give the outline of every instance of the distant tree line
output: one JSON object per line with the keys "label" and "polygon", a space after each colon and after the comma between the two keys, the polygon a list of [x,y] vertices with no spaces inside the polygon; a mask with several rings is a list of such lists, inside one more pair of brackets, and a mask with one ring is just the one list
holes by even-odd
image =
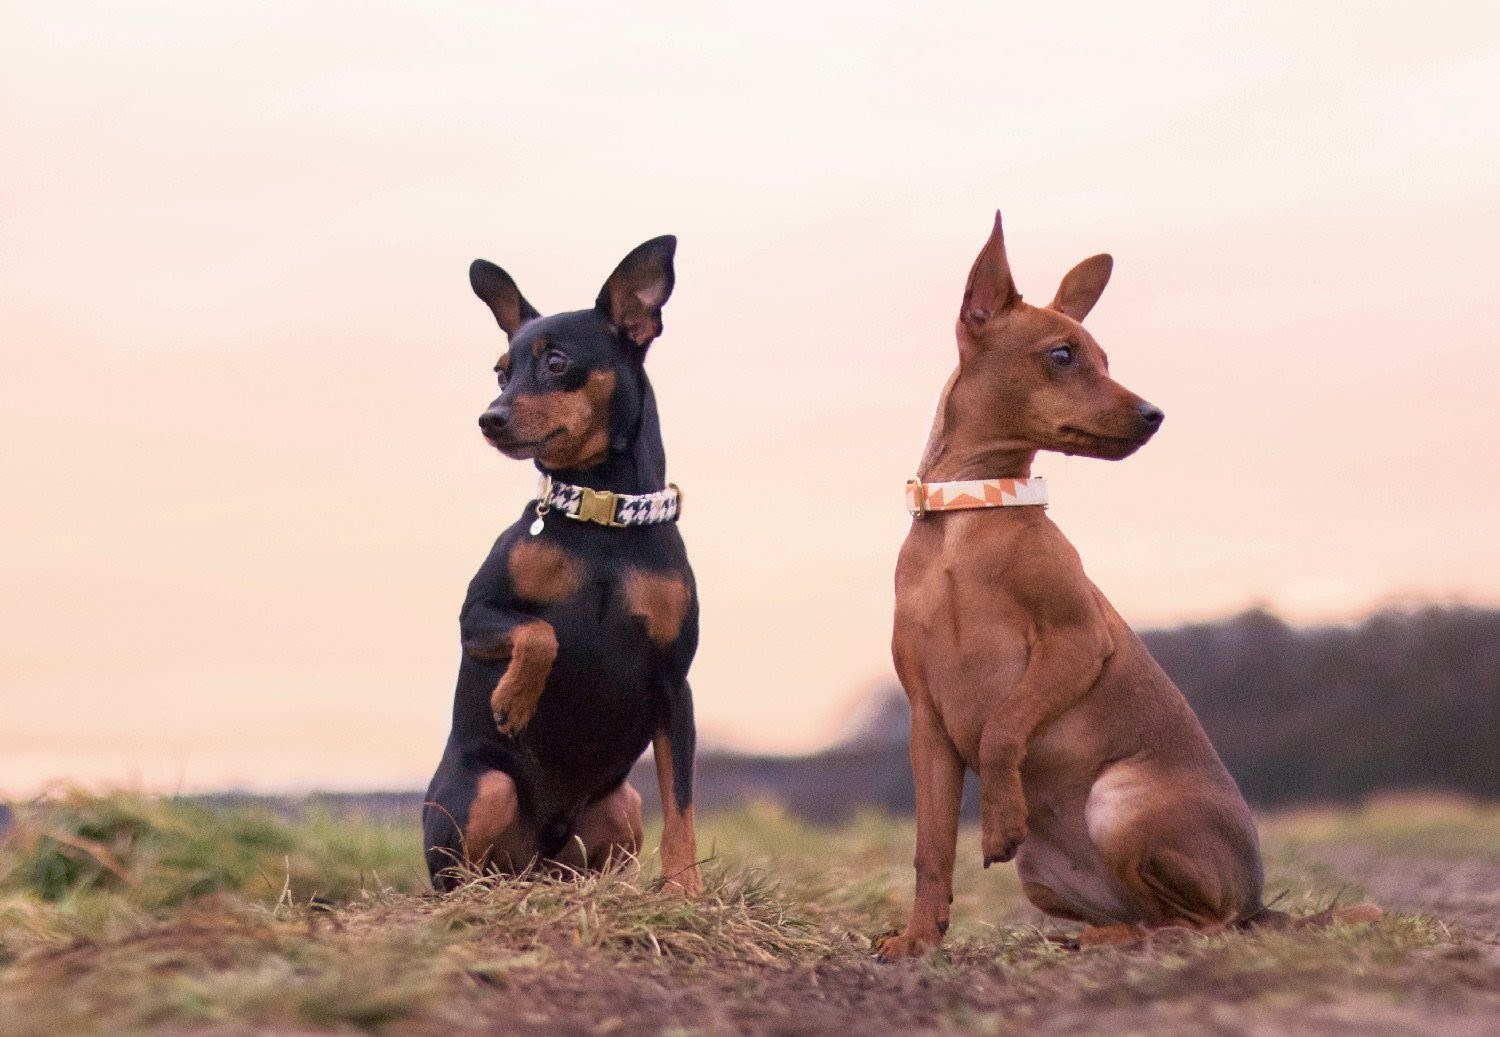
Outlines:
{"label": "distant tree line", "polygon": [[1250,611],[1224,622],[1145,632],[1142,636],[1154,655],[1187,696],[1225,762],[1252,803],[1265,806],[1310,801],[1353,801],[1378,791],[1396,789],[1443,789],[1489,798],[1500,797],[1500,611],[1458,606],[1382,612],[1356,625],[1295,628],[1265,610]]}
{"label": "distant tree line", "polygon": [[[1265,610],[1253,610],[1224,621],[1143,632],[1142,639],[1189,700],[1248,800],[1261,807],[1313,802],[1350,802],[1386,790],[1447,790],[1485,798],[1500,798],[1500,610],[1465,607],[1427,607],[1415,610],[1390,610],[1349,626],[1294,627]],[[827,762],[878,752],[904,755],[907,733],[906,701],[899,687],[891,684],[874,693],[846,743],[820,757]],[[894,776],[871,790],[888,809],[910,809],[909,778],[897,788]]]}
{"label": "distant tree line", "polygon": [[[1488,799],[1500,798],[1500,610],[1462,607],[1386,611],[1351,626],[1292,627],[1267,611],[1254,610],[1221,622],[1144,632],[1143,640],[1188,698],[1247,798],[1256,806],[1354,802],[1376,792],[1402,790],[1446,790]],[[867,807],[909,814],[915,807],[907,756],[907,703],[903,692],[893,682],[873,692],[842,742],[821,754],[792,758],[705,751],[698,759],[696,801],[702,809],[730,808],[757,800],[774,800],[806,819],[833,823]],[[281,806],[292,813],[313,805],[336,812],[358,810],[414,816],[421,796],[412,792],[289,799]],[[651,810],[657,806],[653,766],[643,759],[632,776]],[[971,775],[965,791],[965,816],[977,816],[977,785]],[[235,794],[213,798],[232,803]]]}

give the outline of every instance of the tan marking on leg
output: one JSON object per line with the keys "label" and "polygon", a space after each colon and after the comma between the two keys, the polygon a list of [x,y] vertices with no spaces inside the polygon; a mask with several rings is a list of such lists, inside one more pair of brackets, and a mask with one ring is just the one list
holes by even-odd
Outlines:
{"label": "tan marking on leg", "polygon": [[572,836],[554,859],[572,868],[600,870],[619,866],[639,854],[643,837],[640,794],[627,782],[583,811],[574,825]]}
{"label": "tan marking on leg", "polygon": [[464,854],[466,862],[475,867],[482,868],[492,864],[502,868],[515,868],[526,863],[506,860],[509,855],[504,852],[504,837],[515,823],[518,811],[518,802],[514,781],[501,771],[488,771],[479,777],[474,798],[469,808],[468,818],[464,834]]}
{"label": "tan marking on leg", "polygon": [[631,614],[645,619],[648,636],[653,643],[662,647],[672,644],[678,637],[691,599],[689,588],[683,579],[675,574],[663,575],[632,568],[625,576],[624,592]]}
{"label": "tan marking on leg", "polygon": [[518,596],[528,602],[549,603],[565,600],[577,592],[582,583],[583,565],[578,559],[553,543],[529,537],[517,542],[509,554],[508,565],[513,585]]}
{"label": "tan marking on leg", "polygon": [[663,829],[661,845],[661,865],[666,891],[684,894],[699,894],[703,888],[701,876],[698,868],[693,806],[680,807],[676,800],[670,737],[661,732],[652,740],[663,812]]}
{"label": "tan marking on leg", "polygon": [[500,730],[509,735],[515,735],[526,727],[534,713],[557,653],[558,646],[554,628],[544,620],[537,619],[519,625],[512,629],[508,638],[510,657],[508,665],[492,693],[491,706]]}

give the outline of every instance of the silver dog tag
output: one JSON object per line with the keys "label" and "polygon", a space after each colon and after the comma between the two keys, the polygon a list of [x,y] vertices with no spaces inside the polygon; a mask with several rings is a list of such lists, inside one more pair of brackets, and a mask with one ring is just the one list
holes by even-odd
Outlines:
{"label": "silver dog tag", "polygon": [[530,535],[534,536],[538,535],[543,531],[544,525],[544,518],[539,515],[530,526],[529,531]]}

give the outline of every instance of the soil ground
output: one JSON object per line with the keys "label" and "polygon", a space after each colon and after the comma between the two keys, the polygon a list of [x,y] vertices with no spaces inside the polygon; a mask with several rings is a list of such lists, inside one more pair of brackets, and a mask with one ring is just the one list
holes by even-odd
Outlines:
{"label": "soil ground", "polygon": [[925,961],[882,965],[870,958],[871,939],[900,923],[910,891],[911,822],[872,815],[836,829],[812,829],[769,807],[709,818],[700,825],[710,887],[702,900],[684,901],[655,889],[650,859],[612,875],[476,881],[446,898],[426,894],[410,823],[345,817],[286,822],[247,809],[208,812],[132,797],[79,797],[44,809],[24,809],[0,848],[0,1034],[151,1033],[626,1034],[1064,1033],[1115,1034],[1492,1034],[1500,1031],[1500,810],[1444,800],[1395,799],[1356,811],[1307,812],[1264,819],[1269,897],[1294,914],[1370,898],[1388,912],[1377,924],[1294,931],[1158,936],[1133,946],[1077,951],[1060,942],[1071,932],[1025,904],[1011,869],[980,869],[977,832],[962,834],[954,926],[944,951]]}

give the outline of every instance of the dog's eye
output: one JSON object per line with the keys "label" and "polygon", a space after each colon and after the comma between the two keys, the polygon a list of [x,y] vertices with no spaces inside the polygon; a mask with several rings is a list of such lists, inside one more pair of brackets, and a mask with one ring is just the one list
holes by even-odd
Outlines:
{"label": "dog's eye", "polygon": [[569,358],[561,352],[555,350],[549,352],[544,360],[547,372],[554,376],[562,375],[568,370],[570,363]]}
{"label": "dog's eye", "polygon": [[1063,345],[1053,349],[1048,353],[1049,358],[1054,365],[1061,368],[1071,367],[1075,361],[1075,355],[1074,348],[1070,345]]}

